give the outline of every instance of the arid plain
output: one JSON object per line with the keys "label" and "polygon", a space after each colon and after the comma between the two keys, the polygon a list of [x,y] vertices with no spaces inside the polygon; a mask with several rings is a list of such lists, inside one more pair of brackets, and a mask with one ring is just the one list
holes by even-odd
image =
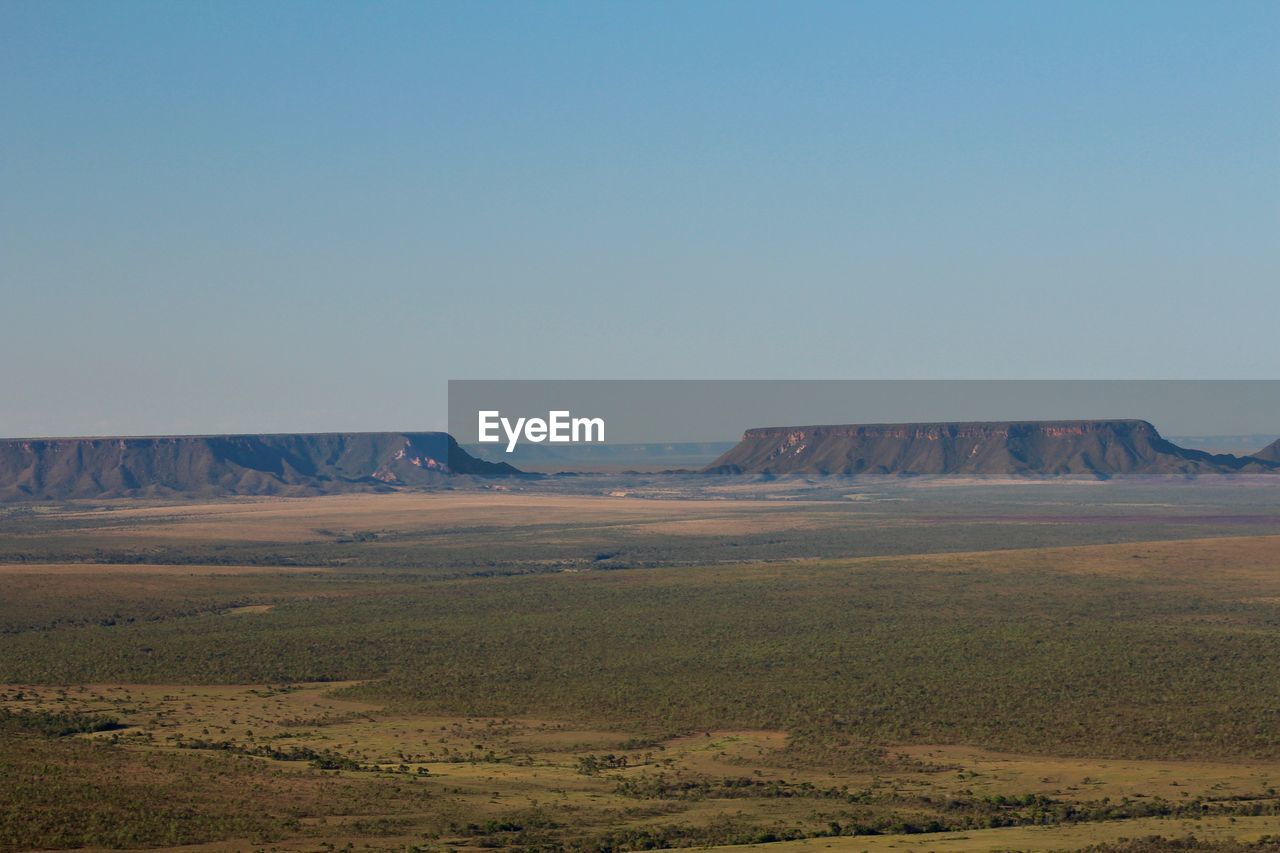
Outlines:
{"label": "arid plain", "polygon": [[0,507],[0,848],[190,847],[194,849],[441,849],[616,850],[769,843],[770,849],[941,850],[1163,849],[1173,838],[1194,849],[1272,848],[1280,827],[1280,495],[1270,485],[1226,479],[1212,482],[1010,483],[867,482],[825,492],[782,485],[695,493],[655,482],[593,494],[591,484],[295,498],[242,498],[195,503],[125,500]]}

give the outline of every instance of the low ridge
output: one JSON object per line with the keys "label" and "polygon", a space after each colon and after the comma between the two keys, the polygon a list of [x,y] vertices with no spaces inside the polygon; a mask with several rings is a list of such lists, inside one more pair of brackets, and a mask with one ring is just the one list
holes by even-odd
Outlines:
{"label": "low ridge", "polygon": [[1152,424],[1142,420],[1083,420],[1071,421],[965,422],[808,426],[748,429],[741,442],[705,469],[708,474],[752,474],[766,476],[939,475],[1039,477],[1076,476],[1105,479],[1113,476],[1153,474],[1191,476],[1207,473],[1269,472],[1280,469],[1280,460],[1273,462],[1257,456],[1244,458],[1181,448],[1162,438]]}
{"label": "low ridge", "polygon": [[408,486],[438,485],[458,476],[494,477],[519,476],[521,472],[508,464],[481,461],[464,452],[447,432],[387,432],[90,438],[22,439],[0,440],[0,500],[64,499],[127,496],[203,495],[307,495]]}

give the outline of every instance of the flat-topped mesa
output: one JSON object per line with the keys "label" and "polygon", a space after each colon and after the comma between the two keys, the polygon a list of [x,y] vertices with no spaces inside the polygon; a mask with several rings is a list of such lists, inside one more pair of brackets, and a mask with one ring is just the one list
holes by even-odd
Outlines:
{"label": "flat-topped mesa", "polygon": [[449,434],[441,432],[392,432],[384,433],[252,434],[242,435],[68,438],[0,440],[0,500],[66,499],[129,496],[206,495],[303,495],[443,484],[459,476],[495,477],[516,476],[522,473],[508,464],[481,461],[464,452]]}
{"label": "flat-topped mesa", "polygon": [[790,476],[916,475],[998,477],[1049,477],[1072,476],[1104,479],[1119,475],[1169,475],[1192,476],[1205,473],[1265,472],[1280,469],[1280,462],[1213,454],[1181,448],[1162,438],[1151,423],[1141,420],[1074,420],[826,425],[748,429],[741,442],[705,470],[709,474],[751,474],[769,477]]}

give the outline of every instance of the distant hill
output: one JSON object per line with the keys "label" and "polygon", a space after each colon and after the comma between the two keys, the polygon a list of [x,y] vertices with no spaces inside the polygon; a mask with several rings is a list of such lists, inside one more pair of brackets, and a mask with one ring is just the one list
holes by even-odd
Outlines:
{"label": "distant hill", "polygon": [[1277,439],[1276,434],[1256,434],[1240,435],[1165,435],[1167,440],[1181,447],[1206,451],[1212,453],[1222,453],[1240,456],[1247,456],[1255,454],[1259,448],[1263,448]]}
{"label": "distant hill", "polygon": [[390,432],[92,438],[27,439],[0,440],[0,500],[60,499],[123,496],[212,495],[303,495],[409,486],[439,485],[459,476],[492,477],[518,476],[521,472],[507,464],[477,460],[461,449],[449,434],[438,432]]}
{"label": "distant hill", "polygon": [[810,426],[749,429],[740,443],[704,470],[713,474],[751,474],[769,476],[935,475],[1047,477],[1078,476],[1104,479],[1122,475],[1195,475],[1209,473],[1266,472],[1280,470],[1280,462],[1184,449],[1162,438],[1152,424],[1141,420],[1083,420],[1042,422],[973,422]]}
{"label": "distant hill", "polygon": [[1253,458],[1269,462],[1280,464],[1280,439],[1278,439],[1253,455]]}

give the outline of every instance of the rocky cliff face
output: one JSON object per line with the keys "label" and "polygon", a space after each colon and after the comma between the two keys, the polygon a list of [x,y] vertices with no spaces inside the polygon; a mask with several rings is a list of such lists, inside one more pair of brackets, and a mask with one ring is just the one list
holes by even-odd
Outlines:
{"label": "rocky cliff face", "polygon": [[261,495],[300,495],[390,487],[435,485],[460,475],[487,477],[515,476],[521,472],[507,464],[479,461],[462,450],[448,433],[350,433],[0,440],[0,500],[55,499],[121,496],[205,495],[236,494]]}
{"label": "rocky cliff face", "polygon": [[1058,476],[1084,476],[1096,478],[1151,474],[1191,476],[1206,473],[1264,472],[1280,469],[1280,462],[1207,453],[1181,448],[1163,439],[1152,424],[1139,420],[1101,420],[1093,421],[929,423],[785,427],[747,430],[741,442],[706,469],[707,473],[776,476],[931,475],[1051,477]]}

